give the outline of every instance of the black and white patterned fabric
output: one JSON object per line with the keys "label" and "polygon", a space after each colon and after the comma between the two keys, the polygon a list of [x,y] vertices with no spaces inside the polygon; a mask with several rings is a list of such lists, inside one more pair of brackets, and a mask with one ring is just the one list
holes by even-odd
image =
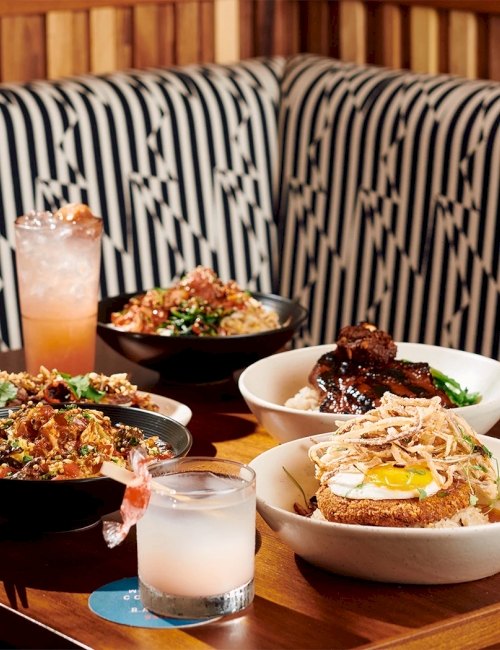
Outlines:
{"label": "black and white patterned fabric", "polygon": [[282,224],[281,294],[296,297],[310,310],[310,322],[300,345],[334,341],[340,327],[367,319],[393,334],[395,340],[442,345],[498,357],[500,329],[500,84],[484,81],[467,81],[447,76],[428,76],[351,64],[314,56],[301,56],[288,62],[283,82],[279,129],[283,154],[280,216]]}
{"label": "black and white patterned fabric", "polygon": [[104,221],[103,258],[100,289],[103,296],[170,285],[179,275],[199,264],[212,267],[226,280],[233,278],[247,288],[268,291],[276,281],[277,227],[273,203],[277,190],[279,169],[277,114],[284,59],[251,60],[230,66],[213,65],[111,74],[102,77],[86,76],[60,81],[0,86],[0,347],[21,347],[21,329],[15,279],[14,224],[16,217],[31,210],[53,210],[68,202],[86,202]]}

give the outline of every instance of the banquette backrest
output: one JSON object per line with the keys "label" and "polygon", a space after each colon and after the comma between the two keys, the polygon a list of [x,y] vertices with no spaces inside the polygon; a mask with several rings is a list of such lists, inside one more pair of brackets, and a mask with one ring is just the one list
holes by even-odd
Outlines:
{"label": "banquette backrest", "polygon": [[226,67],[214,65],[115,73],[102,76],[87,75],[57,82],[39,81],[24,85],[0,85],[0,268],[2,287],[0,294],[0,325],[3,344],[16,349],[22,344],[14,272],[14,223],[16,216],[33,209],[51,210],[67,202],[86,202],[104,221],[101,294],[109,295],[166,285],[199,263],[214,268],[224,277],[237,279],[244,286],[269,293],[277,280],[276,265],[278,257],[276,210],[272,203],[277,193],[279,165],[277,115],[284,59],[276,59],[252,60]]}
{"label": "banquette backrest", "polygon": [[175,277],[199,263],[214,267],[225,278],[233,277],[246,286],[298,298],[312,314],[298,345],[330,342],[341,326],[366,319],[391,332],[396,340],[417,341],[466,349],[498,358],[500,350],[500,207],[500,84],[441,76],[429,76],[352,64],[312,55],[300,55],[287,61],[281,58],[256,59],[229,66],[210,65],[80,77],[62,81],[0,86],[0,328],[4,346],[20,347],[21,339],[14,270],[14,218],[31,209],[52,209],[67,201],[84,201],[105,220],[101,293],[107,295],[170,284]]}

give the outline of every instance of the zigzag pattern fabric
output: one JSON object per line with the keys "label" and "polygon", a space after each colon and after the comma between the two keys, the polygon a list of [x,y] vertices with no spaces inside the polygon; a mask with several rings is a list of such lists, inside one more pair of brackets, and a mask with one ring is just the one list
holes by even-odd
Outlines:
{"label": "zigzag pattern fabric", "polygon": [[341,326],[367,320],[390,332],[397,341],[422,342],[467,350],[499,358],[500,315],[500,84],[483,81],[467,81],[447,76],[428,76],[351,64],[314,56],[301,56],[288,62],[283,82],[279,130],[283,154],[280,208],[282,224],[281,294],[299,298],[310,311],[310,320],[301,345],[334,341]]}
{"label": "zigzag pattern fabric", "polygon": [[62,81],[0,86],[0,320],[1,348],[21,347],[20,319],[15,280],[14,223],[16,217],[31,210],[54,210],[68,202],[86,202],[104,221],[101,294],[105,296],[168,285],[199,263],[214,268],[225,280],[234,279],[251,290],[270,291],[276,279],[277,227],[273,198],[277,193],[279,168],[277,116],[284,59],[251,60],[230,66],[205,65],[171,69],[113,73],[102,77],[84,76]]}

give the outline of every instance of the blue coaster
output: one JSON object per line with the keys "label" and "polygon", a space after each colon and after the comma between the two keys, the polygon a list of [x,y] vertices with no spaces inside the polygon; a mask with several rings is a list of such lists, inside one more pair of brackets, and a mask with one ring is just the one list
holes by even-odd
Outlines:
{"label": "blue coaster", "polygon": [[139,594],[138,577],[115,581],[100,588],[91,594],[89,601],[89,607],[97,615],[112,622],[130,626],[148,628],[184,628],[211,622],[219,618],[197,620],[169,619],[156,615],[144,608],[140,600]]}

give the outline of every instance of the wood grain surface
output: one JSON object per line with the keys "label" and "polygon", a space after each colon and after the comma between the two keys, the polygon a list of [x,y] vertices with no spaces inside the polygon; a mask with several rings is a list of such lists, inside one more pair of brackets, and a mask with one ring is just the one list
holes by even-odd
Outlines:
{"label": "wood grain surface", "polygon": [[[500,575],[461,585],[429,586],[399,586],[353,580],[319,571],[292,553],[258,516],[256,540],[256,599],[244,612],[198,627],[181,630],[154,630],[122,626],[100,619],[88,609],[88,596],[97,588],[112,581],[137,574],[135,533],[131,533],[120,547],[110,550],[103,541],[101,526],[78,532],[54,534],[31,534],[29,539],[3,522],[0,526],[0,639],[17,647],[36,648],[150,649],[171,648],[209,649],[318,648],[385,648],[393,650],[413,650],[463,648],[469,650],[500,646]],[[135,366],[99,341],[97,369],[107,373],[126,371],[141,388],[172,397],[189,405],[195,413],[189,426],[194,438],[193,455],[219,456],[246,462],[277,444],[256,422],[243,403],[234,381],[203,387],[164,386],[154,372]],[[19,351],[0,354],[0,369],[18,371],[24,368],[23,354]],[[28,516],[30,504],[23,504]],[[500,434],[498,424],[492,433]]]}

